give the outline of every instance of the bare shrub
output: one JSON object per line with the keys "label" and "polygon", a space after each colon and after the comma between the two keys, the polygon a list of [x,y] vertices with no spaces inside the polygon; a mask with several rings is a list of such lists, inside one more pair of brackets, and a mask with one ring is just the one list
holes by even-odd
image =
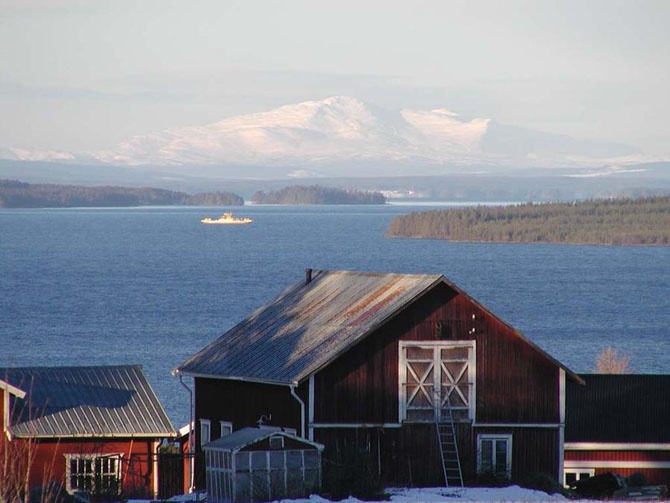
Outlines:
{"label": "bare shrub", "polygon": [[594,372],[600,374],[630,374],[633,370],[630,364],[630,359],[628,355],[624,354],[620,354],[617,350],[610,347],[607,347],[598,354],[596,358]]}

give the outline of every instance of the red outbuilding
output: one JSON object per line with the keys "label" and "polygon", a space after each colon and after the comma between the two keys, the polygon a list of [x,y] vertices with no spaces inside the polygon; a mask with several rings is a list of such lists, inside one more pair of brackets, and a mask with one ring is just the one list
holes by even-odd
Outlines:
{"label": "red outbuilding", "polygon": [[82,493],[112,499],[131,496],[158,497],[158,451],[162,441],[176,436],[173,426],[139,366],[99,366],[95,367],[47,367],[7,368],[0,380],[0,415],[3,434],[0,439],[0,456],[4,463],[3,490],[9,491],[9,484],[17,485],[16,490],[24,490],[26,474],[29,488],[54,487],[53,481],[71,494]]}
{"label": "red outbuilding", "polygon": [[565,484],[589,477],[610,472],[626,477],[636,473],[641,473],[649,485],[670,485],[670,375],[646,375],[624,374],[618,375],[582,374],[581,378],[586,382],[586,386],[574,386],[570,383],[567,389],[567,403],[565,461]]}
{"label": "red outbuilding", "polygon": [[364,451],[386,483],[421,485],[476,483],[480,477],[500,477],[516,481],[529,474],[545,474],[562,481],[566,381],[581,383],[582,379],[441,275],[307,270],[303,279],[257,310],[181,365],[173,372],[194,378],[195,398],[193,412],[198,447],[231,431],[254,425],[263,416],[276,426],[293,428],[299,436],[325,445],[324,459],[337,460],[347,452]]}

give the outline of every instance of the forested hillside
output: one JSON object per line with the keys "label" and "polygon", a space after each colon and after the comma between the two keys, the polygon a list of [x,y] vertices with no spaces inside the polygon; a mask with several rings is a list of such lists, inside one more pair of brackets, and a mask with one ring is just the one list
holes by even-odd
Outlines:
{"label": "forested hillside", "polygon": [[550,203],[503,206],[482,206],[411,213],[396,217],[391,221],[386,236],[391,237],[425,238],[469,242],[597,244],[616,245],[670,245],[670,197],[663,197],[635,199],[595,200],[572,203]]}
{"label": "forested hillside", "polygon": [[216,192],[191,195],[186,193],[152,188],[134,188],[111,186],[85,186],[42,184],[31,184],[10,180],[0,180],[0,207],[13,208],[57,207],[122,207],[160,205],[223,206],[235,206],[244,204],[243,198],[235,194],[227,192]]}
{"label": "forested hillside", "polygon": [[273,191],[266,193],[262,191],[258,191],[252,195],[252,202],[259,204],[309,205],[312,204],[383,204],[387,201],[381,192],[372,192],[325,187],[315,185],[311,186],[295,185],[286,187],[277,191]]}

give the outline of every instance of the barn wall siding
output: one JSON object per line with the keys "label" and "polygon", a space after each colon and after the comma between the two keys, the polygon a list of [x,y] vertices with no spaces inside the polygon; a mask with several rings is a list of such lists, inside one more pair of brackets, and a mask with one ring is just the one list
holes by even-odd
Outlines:
{"label": "barn wall siding", "polygon": [[[559,423],[558,368],[518,336],[508,327],[475,304],[467,297],[441,285],[420,299],[399,315],[317,374],[315,380],[315,421],[325,423],[341,422],[362,423],[392,423],[398,421],[398,375],[399,341],[475,340],[477,347],[476,359],[477,421],[492,423]],[[441,323],[441,340],[437,327]]]}
{"label": "barn wall siding", "polygon": [[297,401],[291,396],[289,387],[239,381],[218,379],[196,378],[196,406],[195,415],[198,446],[200,442],[199,419],[209,419],[212,423],[212,439],[220,437],[218,421],[232,421],[234,430],[250,426],[256,426],[261,415],[272,416],[268,424],[293,428],[300,432],[300,407]]}

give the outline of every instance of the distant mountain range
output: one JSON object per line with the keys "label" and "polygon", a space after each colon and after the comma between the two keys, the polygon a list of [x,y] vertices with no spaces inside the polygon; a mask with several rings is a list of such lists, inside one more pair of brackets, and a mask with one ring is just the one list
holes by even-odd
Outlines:
{"label": "distant mountain range", "polygon": [[109,150],[93,153],[35,152],[13,149],[0,150],[0,158],[31,161],[46,160],[68,163],[159,169],[165,173],[238,178],[272,178],[301,177],[431,175],[480,172],[501,173],[513,168],[585,168],[642,161],[641,151],[632,146],[588,141],[502,124],[487,118],[464,118],[446,109],[389,111],[372,106],[350,97],[337,96],[321,100],[288,105],[266,112],[231,117],[209,125],[175,128],[136,136]]}

